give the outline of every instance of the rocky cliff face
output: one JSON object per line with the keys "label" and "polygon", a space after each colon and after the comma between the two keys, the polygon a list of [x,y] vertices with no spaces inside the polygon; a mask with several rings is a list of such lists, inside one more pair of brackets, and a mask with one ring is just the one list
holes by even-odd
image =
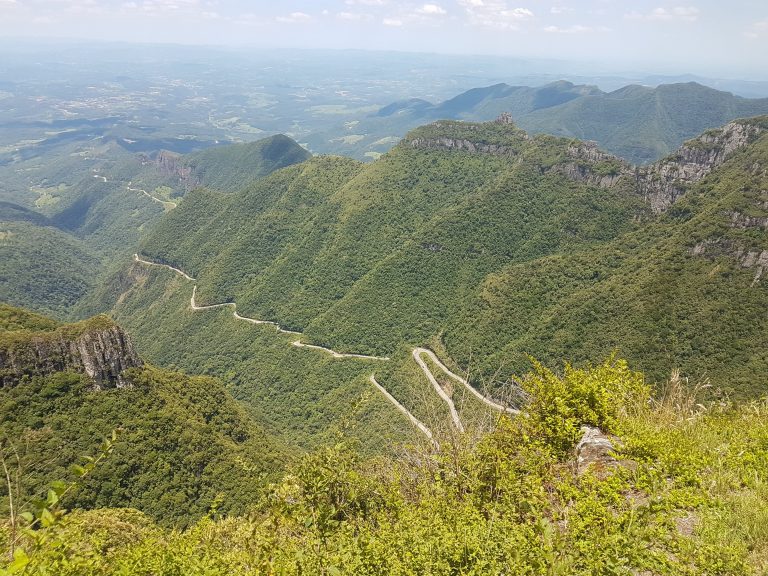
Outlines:
{"label": "rocky cliff face", "polygon": [[755,139],[763,131],[760,126],[747,122],[734,121],[720,129],[710,131],[695,139],[685,143],[675,154],[650,166],[636,169],[635,176],[636,191],[648,202],[653,212],[658,214],[668,209],[687,189],[691,185],[701,180],[735,152]]}
{"label": "rocky cliff face", "polygon": [[166,150],[162,150],[158,152],[156,157],[152,158],[142,153],[139,157],[143,165],[150,164],[154,165],[161,174],[165,177],[178,179],[183,189],[187,192],[200,185],[200,180],[192,167],[186,164],[183,160],[183,156]]}
{"label": "rocky cliff face", "polygon": [[56,331],[27,334],[18,334],[0,347],[0,380],[3,386],[15,385],[22,376],[45,375],[60,371],[73,371],[86,374],[92,381],[95,389],[118,388],[130,385],[123,375],[125,369],[141,366],[142,362],[134,349],[130,340],[121,328],[107,320],[101,321],[82,330],[73,331],[66,326]]}
{"label": "rocky cliff face", "polygon": [[[746,121],[734,121],[719,129],[710,131],[697,138],[687,142],[674,154],[650,166],[633,168],[625,161],[603,151],[593,142],[575,142],[568,147],[567,154],[570,161],[556,166],[552,169],[575,180],[606,188],[611,187],[623,180],[630,183],[630,187],[647,202],[653,213],[658,214],[667,210],[689,187],[702,179],[723,163],[734,153],[756,139],[764,129],[759,125]],[[748,221],[735,217],[733,225],[766,226],[763,221]]]}
{"label": "rocky cliff face", "polygon": [[627,162],[613,155],[599,149],[598,144],[592,141],[582,142],[578,141],[569,145],[567,149],[567,157],[572,161],[554,166],[552,170],[561,173],[574,180],[605,188],[615,185],[622,176],[631,174],[632,168]]}
{"label": "rocky cliff face", "polygon": [[516,156],[519,152],[521,143],[529,139],[525,132],[515,127],[512,117],[505,113],[492,122],[482,123],[471,123],[455,121],[440,121],[420,128],[409,134],[404,140],[404,144],[413,148],[424,149],[438,149],[450,151],[463,151],[474,154],[483,154],[510,157]]}
{"label": "rocky cliff face", "polygon": [[514,156],[517,152],[510,147],[496,144],[489,144],[481,142],[474,142],[468,139],[463,139],[446,137],[426,138],[417,137],[406,142],[414,148],[454,150],[463,150],[472,153],[487,154],[501,156]]}

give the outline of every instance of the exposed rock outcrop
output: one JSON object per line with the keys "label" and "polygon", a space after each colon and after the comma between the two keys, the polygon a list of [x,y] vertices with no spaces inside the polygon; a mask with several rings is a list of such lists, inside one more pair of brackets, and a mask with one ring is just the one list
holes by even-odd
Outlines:
{"label": "exposed rock outcrop", "polygon": [[599,476],[603,475],[607,472],[619,466],[617,459],[611,454],[615,449],[612,440],[599,429],[594,427],[586,426],[581,427],[582,437],[575,449],[576,457],[576,471],[578,475],[582,475],[590,468]]}
{"label": "exposed rock outcrop", "polygon": [[666,210],[693,184],[707,176],[712,170],[725,162],[728,157],[754,140],[763,130],[758,124],[741,121],[734,121],[720,129],[708,131],[698,138],[688,141],[673,155],[647,167],[637,168],[635,174],[636,191],[648,202],[653,212],[658,214]]}
{"label": "exposed rock outcrop", "polygon": [[95,389],[99,390],[108,388],[123,387],[130,385],[123,375],[125,369],[141,366],[142,362],[128,337],[120,327],[102,316],[86,322],[84,326],[66,326],[51,332],[22,333],[14,334],[3,340],[0,349],[0,381],[4,387],[14,385],[24,376],[46,375],[60,371],[73,371],[86,374],[92,381]]}
{"label": "exposed rock outcrop", "polygon": [[751,286],[755,286],[761,279],[766,270],[768,270],[768,250],[751,249],[747,249],[733,241],[726,239],[716,238],[699,242],[689,249],[689,253],[694,256],[704,257],[713,260],[718,257],[725,256],[733,258],[737,260],[742,268],[755,270],[755,275]]}
{"label": "exposed rock outcrop", "polygon": [[473,123],[454,121],[440,121],[420,128],[410,133],[403,141],[404,145],[419,149],[438,149],[450,151],[463,151],[473,154],[483,154],[508,157],[517,156],[521,147],[521,143],[529,139],[528,135],[514,125],[511,115],[503,114],[493,122],[481,123]]}
{"label": "exposed rock outcrop", "polygon": [[728,213],[730,221],[730,227],[744,230],[752,228],[758,228],[764,230],[768,230],[768,216],[763,217],[759,216],[749,216],[737,211],[733,211]]}
{"label": "exposed rock outcrop", "polygon": [[567,154],[572,161],[554,166],[552,170],[561,173],[574,180],[605,188],[611,187],[617,183],[621,177],[632,173],[632,168],[628,163],[620,158],[599,149],[598,144],[593,141],[577,141],[568,145]]}
{"label": "exposed rock outcrop", "polygon": [[143,154],[139,156],[143,165],[150,164],[154,165],[160,174],[166,177],[178,179],[183,189],[187,192],[200,185],[200,179],[194,171],[193,167],[185,163],[182,155],[161,149],[154,158]]}
{"label": "exposed rock outcrop", "polygon": [[517,154],[517,151],[511,147],[495,144],[491,144],[480,142],[474,142],[468,139],[464,139],[445,137],[427,138],[417,137],[407,141],[413,148],[455,150],[463,150],[472,153],[486,154],[500,156],[513,156]]}

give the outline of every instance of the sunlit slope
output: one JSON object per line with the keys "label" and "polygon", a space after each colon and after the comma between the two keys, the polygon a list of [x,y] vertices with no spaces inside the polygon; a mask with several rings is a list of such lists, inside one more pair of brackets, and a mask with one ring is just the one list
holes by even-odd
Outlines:
{"label": "sunlit slope", "polygon": [[97,271],[101,265],[100,260],[84,242],[57,228],[45,217],[10,203],[0,203],[0,300],[22,306],[32,307],[40,311],[61,316],[93,287]]}
{"label": "sunlit slope", "polygon": [[[678,366],[687,374],[717,376],[731,369],[730,387],[748,394],[756,386],[746,382],[764,362],[765,315],[758,313],[764,301],[765,200],[764,196],[765,136],[748,129],[713,133],[689,144],[684,155],[670,157],[649,172],[637,171],[592,147],[571,140],[528,135],[506,122],[479,124],[442,122],[417,129],[381,160],[366,166],[341,158],[321,157],[278,172],[229,197],[201,191],[164,219],[140,248],[150,259],[179,266],[197,279],[200,303],[236,302],[240,312],[304,332],[309,341],[343,351],[382,355],[442,337],[448,354],[485,380],[503,366],[502,375],[527,369],[526,353],[550,360],[596,358],[617,348],[656,380]],[[698,175],[687,184],[665,179],[671,169]]]}
{"label": "sunlit slope", "polygon": [[597,141],[606,150],[637,163],[654,161],[672,152],[685,141],[708,129],[720,126],[734,119],[768,113],[768,98],[748,99],[691,82],[687,83],[661,85],[655,88],[631,85],[609,93],[588,94],[553,108],[533,111],[520,123],[528,130]]}
{"label": "sunlit slope", "polygon": [[[292,453],[239,404],[217,379],[188,375],[141,364],[122,330],[105,316],[74,324],[60,324],[22,309],[0,304],[0,362],[4,386],[0,387],[0,414],[5,451],[11,444],[24,472],[17,496],[22,502],[46,493],[52,482],[72,477],[70,467],[96,452],[101,441],[115,430],[119,433],[114,452],[89,475],[67,505],[86,508],[136,507],[166,526],[182,526],[202,517],[217,500],[220,511],[243,514],[262,484],[289,463]],[[87,371],[95,366],[106,370],[119,364],[132,367],[122,371],[119,384],[94,383]],[[93,349],[99,351],[81,363],[77,362]]]}
{"label": "sunlit slope", "polygon": [[768,138],[764,135],[694,187],[664,215],[640,229],[598,247],[513,265],[487,277],[476,291],[473,302],[444,337],[451,351],[465,362],[472,358],[491,367],[504,363],[517,371],[526,365],[525,352],[546,359],[567,358],[578,361],[599,357],[615,348],[641,366],[654,381],[662,378],[676,367],[696,378],[709,378],[714,385],[722,387],[728,375],[728,390],[747,395],[764,393],[768,354],[768,286],[764,275],[768,262],[768,180],[765,169],[768,164]]}
{"label": "sunlit slope", "polygon": [[354,359],[337,359],[324,352],[299,348],[291,344],[299,337],[294,334],[281,334],[271,325],[256,325],[235,319],[229,308],[194,311],[189,307],[193,283],[170,271],[135,263],[130,269],[114,313],[118,320],[135,339],[137,349],[148,360],[165,367],[178,367],[188,372],[218,376],[256,421],[263,425],[271,435],[276,435],[292,445],[304,449],[336,441],[342,436],[357,439],[362,450],[368,453],[390,451],[399,444],[419,439],[413,428],[369,382],[370,375],[381,368],[383,362]]}

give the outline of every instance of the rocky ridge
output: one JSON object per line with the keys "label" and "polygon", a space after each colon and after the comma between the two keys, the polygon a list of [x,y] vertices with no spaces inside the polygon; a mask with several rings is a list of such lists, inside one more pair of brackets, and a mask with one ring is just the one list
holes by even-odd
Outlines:
{"label": "rocky ridge", "polygon": [[462,150],[472,153],[487,154],[501,156],[513,156],[517,153],[513,148],[496,144],[491,144],[480,142],[474,142],[468,139],[453,138],[447,137],[427,138],[417,137],[408,141],[408,144],[414,148],[429,149]]}
{"label": "rocky ridge", "polygon": [[[599,149],[597,143],[576,141],[568,146],[567,155],[570,161],[555,166],[553,170],[562,173],[572,179],[605,188],[612,187],[623,180],[630,182],[630,188],[644,199],[654,214],[664,213],[692,185],[706,177],[710,172],[722,164],[734,153],[756,139],[765,130],[760,124],[747,121],[734,121],[719,129],[708,131],[699,137],[687,142],[675,153],[660,161],[645,167],[633,167],[622,159]],[[737,217],[733,224],[765,227],[765,222],[761,220],[742,222]]]}
{"label": "rocky ridge", "polygon": [[141,366],[142,362],[128,337],[121,328],[105,317],[98,317],[79,325],[69,325],[50,332],[9,332],[0,339],[0,383],[4,386],[16,385],[23,376],[42,376],[61,371],[71,371],[87,374],[96,390],[125,387],[131,385],[123,374],[126,369]]}
{"label": "rocky ridge", "polygon": [[604,188],[612,187],[624,176],[632,173],[632,168],[627,162],[620,158],[604,151],[599,148],[597,142],[591,141],[575,141],[567,147],[567,156],[572,161],[556,165],[553,170],[575,180]]}
{"label": "rocky ridge", "polygon": [[[711,130],[683,144],[674,154],[649,166],[635,167],[619,157],[601,150],[596,142],[575,140],[567,145],[565,160],[549,169],[574,180],[603,188],[609,188],[625,182],[629,189],[643,198],[654,214],[664,213],[692,185],[701,180],[736,152],[759,137],[766,129],[766,121],[736,120],[718,129]],[[437,122],[429,126],[430,132],[414,134],[403,142],[412,148],[435,149],[512,157],[518,156],[520,150],[517,146],[485,141],[479,133],[482,127],[494,127],[494,133],[498,138],[499,128],[524,140],[532,139],[515,126],[510,115],[505,113],[494,121],[484,124]],[[460,123],[463,138],[453,134]],[[470,136],[474,132],[478,132],[477,139]],[[764,228],[764,221],[757,223]]]}
{"label": "rocky ridge", "polygon": [[764,130],[760,125],[747,121],[734,121],[720,129],[708,131],[699,137],[687,142],[675,153],[667,158],[647,167],[637,168],[635,172],[635,182],[636,192],[642,196],[656,214],[666,211],[691,185],[701,180],[714,169],[721,165],[734,153],[756,139]]}

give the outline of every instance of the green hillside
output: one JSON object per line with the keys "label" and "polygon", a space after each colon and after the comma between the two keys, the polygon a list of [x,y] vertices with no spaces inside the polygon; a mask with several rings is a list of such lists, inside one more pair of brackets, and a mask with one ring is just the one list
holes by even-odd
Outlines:
{"label": "green hillside", "polygon": [[220,191],[229,191],[242,189],[243,183],[250,182],[284,167],[303,162],[311,158],[311,154],[285,135],[277,135],[254,142],[211,148],[184,156],[182,161],[185,166],[189,166],[193,174],[202,186]]}
{"label": "green hillside", "polygon": [[[218,380],[208,377],[196,377],[148,366],[131,368],[125,372],[127,386],[98,389],[83,371],[51,371],[43,366],[18,378],[12,377],[19,361],[37,358],[46,342],[79,342],[90,333],[117,328],[103,317],[75,325],[54,326],[51,321],[23,310],[0,305],[0,374],[11,382],[0,388],[0,438],[6,465],[18,454],[20,472],[18,503],[43,494],[53,481],[72,479],[69,467],[97,451],[100,441],[115,429],[120,432],[113,454],[88,477],[81,487],[67,497],[66,506],[79,508],[136,507],[166,526],[182,526],[203,516],[215,500],[222,511],[244,513],[260,487],[287,462],[288,451],[270,435],[234,400]],[[7,513],[6,484],[2,485],[0,510]],[[36,354],[22,354],[22,347],[36,346]],[[120,350],[108,349],[105,354],[119,354]]]}
{"label": "green hillside", "polygon": [[64,198],[50,217],[57,225],[86,240],[93,245],[110,253],[135,245],[144,231],[157,221],[164,212],[172,209],[189,190],[205,186],[220,191],[231,191],[289,165],[305,161],[311,155],[294,141],[282,135],[278,135],[251,143],[218,147],[187,155],[180,155],[162,151],[154,157],[138,155],[126,161],[113,163],[110,168],[101,170],[102,178],[94,178],[90,175]]}
{"label": "green hillside", "polygon": [[[445,341],[460,362],[474,361],[496,366],[505,361],[512,369],[526,365],[524,352],[545,359],[567,358],[579,362],[602,355],[615,348],[632,359],[654,380],[661,380],[676,366],[697,379],[708,379],[726,392],[757,396],[765,393],[765,382],[759,377],[768,367],[768,330],[765,313],[768,293],[763,277],[768,256],[768,202],[766,173],[754,167],[768,165],[768,138],[763,137],[733,157],[698,184],[692,187],[668,212],[634,232],[619,237],[599,247],[510,266],[486,278],[452,329],[446,330]],[[481,360],[493,348],[490,359]]]}
{"label": "green hillside", "polygon": [[[659,381],[677,367],[693,377],[710,377],[713,384],[743,396],[759,393],[763,386],[752,377],[764,368],[766,286],[760,279],[766,247],[762,173],[745,167],[768,163],[765,134],[725,162],[699,183],[677,184],[688,191],[668,212],[655,215],[644,201],[637,178],[664,191],[657,166],[639,176],[616,160],[569,140],[543,136],[530,137],[508,123],[472,124],[443,122],[417,129],[382,160],[366,166],[336,158],[320,158],[278,172],[243,191],[226,197],[205,191],[189,197],[182,207],[166,216],[140,247],[147,259],[176,265],[197,279],[197,303],[237,302],[239,313],[303,332],[307,341],[343,351],[401,358],[380,369],[386,381],[408,357],[407,348],[431,342],[466,370],[470,366],[480,382],[527,370],[526,352],[550,361],[566,358],[581,361],[605,355],[616,349]],[[739,137],[726,132],[689,143],[685,157],[703,171],[730,146],[725,139]],[[743,126],[765,127],[764,119]],[[162,328],[153,331],[153,339],[163,338]]]}
{"label": "green hillside", "polygon": [[[87,170],[62,159],[62,169],[55,161],[45,179],[49,182],[62,182],[56,186],[34,188],[40,196],[35,201],[22,194],[18,199],[29,206],[0,200],[0,299],[61,317],[75,318],[99,312],[112,306],[113,300],[102,308],[100,292],[104,286],[100,279],[123,268],[139,240],[164,213],[176,207],[188,189],[207,186],[223,192],[241,187],[288,165],[305,161],[311,155],[286,136],[275,136],[252,143],[218,147],[185,156],[163,153],[154,159],[140,155],[114,154],[109,145],[93,152],[99,161],[98,169]],[[32,170],[46,174],[39,166],[21,169],[30,161],[20,160],[10,166],[23,173]],[[9,190],[23,187],[27,184],[16,174],[8,184]]]}
{"label": "green hillside", "polygon": [[254,325],[234,319],[230,308],[196,311],[188,309],[193,283],[167,270],[134,263],[123,278],[114,313],[117,319],[135,339],[136,346],[144,358],[158,365],[193,373],[214,376],[222,380],[233,395],[271,435],[282,438],[286,443],[304,450],[336,442],[342,433],[358,442],[359,449],[366,454],[395,452],[403,444],[411,444],[419,438],[403,417],[367,382],[370,374],[381,369],[382,362],[352,359],[336,359],[323,352],[300,349],[290,344],[300,336],[278,333],[272,325]]}
{"label": "green hillside", "polygon": [[61,316],[93,287],[96,275],[102,264],[96,254],[82,241],[53,226],[48,220],[40,215],[9,203],[3,203],[0,209],[0,300]]}
{"label": "green hillside", "polygon": [[528,130],[597,141],[604,149],[635,163],[652,162],[672,152],[684,141],[708,129],[720,126],[736,118],[754,116],[768,113],[768,99],[746,99],[692,82],[685,84],[661,85],[654,89],[638,86],[629,86],[607,94],[591,95],[566,103],[557,108],[536,111],[518,121]]}

